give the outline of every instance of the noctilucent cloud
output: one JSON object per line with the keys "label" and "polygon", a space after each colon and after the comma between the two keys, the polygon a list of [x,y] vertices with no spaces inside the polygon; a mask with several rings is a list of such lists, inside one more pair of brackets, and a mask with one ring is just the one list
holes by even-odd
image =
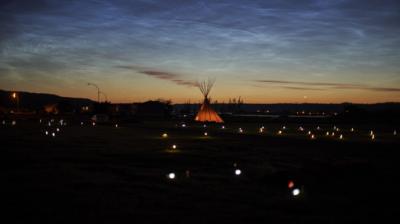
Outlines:
{"label": "noctilucent cloud", "polygon": [[211,94],[214,100],[223,101],[240,96],[248,103],[304,102],[334,103],[345,102],[371,103],[375,102],[400,101],[400,2],[396,0],[391,1],[341,0],[251,0],[192,1],[186,0],[141,0],[75,1],[28,0],[24,1],[0,1],[0,89],[55,93],[63,96],[84,97],[96,99],[96,90],[87,82],[96,83],[112,102],[130,102],[161,98],[170,99],[175,103],[201,101],[202,96],[194,86],[194,82],[216,77],[216,84]]}

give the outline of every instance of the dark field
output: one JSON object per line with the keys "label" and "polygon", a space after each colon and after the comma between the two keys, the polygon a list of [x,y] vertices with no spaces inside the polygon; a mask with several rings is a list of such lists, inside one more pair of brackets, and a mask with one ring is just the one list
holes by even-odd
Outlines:
{"label": "dark field", "polygon": [[[120,124],[117,129],[113,124],[93,126],[86,122],[83,127],[76,121],[61,127],[54,122],[51,127],[46,127],[47,122],[17,120],[17,124],[12,126],[9,121],[0,127],[3,195],[1,199],[5,216],[9,216],[15,224],[22,221],[58,223],[62,222],[111,223],[127,222],[152,223],[385,223],[398,215],[399,208],[396,194],[400,188],[399,173],[400,140],[393,133],[395,128],[382,125],[354,126],[355,132],[350,132],[352,125],[336,125],[341,130],[335,133],[335,137],[326,137],[324,133],[333,131],[333,124],[319,126],[321,130],[316,130],[317,124],[302,125],[304,132],[297,131],[301,124],[287,124],[281,136],[276,134],[284,124],[265,124],[265,133],[258,133],[261,124],[252,123],[242,124],[225,124],[226,129],[222,130],[220,125],[212,125],[206,128],[195,124],[188,124],[186,128],[178,127],[175,122],[146,122],[128,125]],[[296,188],[302,191],[296,198],[288,188],[288,180],[293,180]],[[166,175],[171,172],[176,173],[176,179],[170,180]],[[310,130],[317,137],[313,141],[306,133]],[[368,133],[373,128],[376,139],[372,140]],[[235,175],[235,169],[241,169],[242,175]],[[164,132],[169,134],[167,138],[160,137]],[[238,133],[239,126],[244,129],[244,133]],[[170,149],[174,143],[178,146],[176,150]],[[57,136],[51,137],[53,130]],[[44,135],[47,129],[50,136]],[[206,130],[209,136],[203,136]],[[338,138],[343,133],[343,140]],[[58,127],[60,132],[54,131]]]}

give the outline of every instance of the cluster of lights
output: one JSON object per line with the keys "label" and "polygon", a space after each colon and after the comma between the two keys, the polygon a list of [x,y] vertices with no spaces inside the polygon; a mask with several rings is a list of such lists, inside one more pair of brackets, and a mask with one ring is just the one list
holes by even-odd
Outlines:
{"label": "cluster of lights", "polygon": [[297,197],[299,196],[301,192],[300,189],[295,187],[295,184],[293,180],[289,180],[288,183],[288,189],[292,191],[291,192],[292,196]]}
{"label": "cluster of lights", "polygon": [[238,131],[239,133],[243,133],[243,129],[241,128],[239,128]]}

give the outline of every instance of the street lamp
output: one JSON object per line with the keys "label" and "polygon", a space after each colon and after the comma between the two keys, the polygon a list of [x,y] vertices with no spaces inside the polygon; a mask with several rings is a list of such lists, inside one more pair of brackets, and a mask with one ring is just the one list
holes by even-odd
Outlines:
{"label": "street lamp", "polygon": [[101,94],[100,89],[96,84],[90,83],[86,84],[89,86],[94,86],[97,90],[97,96],[98,94],[97,100],[99,104],[100,102],[100,92]]}
{"label": "street lamp", "polygon": [[16,100],[17,106],[17,111],[19,111],[19,97],[17,93],[15,92],[13,92],[12,95],[11,95],[14,100]]}

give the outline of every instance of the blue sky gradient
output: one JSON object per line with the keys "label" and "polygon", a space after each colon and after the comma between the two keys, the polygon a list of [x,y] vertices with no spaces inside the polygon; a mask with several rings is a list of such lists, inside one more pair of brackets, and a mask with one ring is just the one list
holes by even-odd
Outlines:
{"label": "blue sky gradient", "polygon": [[96,93],[85,83],[90,82],[98,84],[111,100],[117,102],[141,101],[163,97],[178,102],[201,100],[200,92],[192,85],[198,80],[216,78],[217,82],[212,93],[213,98],[223,102],[230,98],[241,96],[248,102],[311,102],[371,102],[400,101],[400,1],[323,0],[269,1],[260,0],[248,1],[237,0],[215,1],[159,1],[153,0],[131,1],[112,0],[106,1],[61,1],[40,0],[36,1],[1,1],[0,10],[0,89],[56,93],[60,95],[96,98]]}

